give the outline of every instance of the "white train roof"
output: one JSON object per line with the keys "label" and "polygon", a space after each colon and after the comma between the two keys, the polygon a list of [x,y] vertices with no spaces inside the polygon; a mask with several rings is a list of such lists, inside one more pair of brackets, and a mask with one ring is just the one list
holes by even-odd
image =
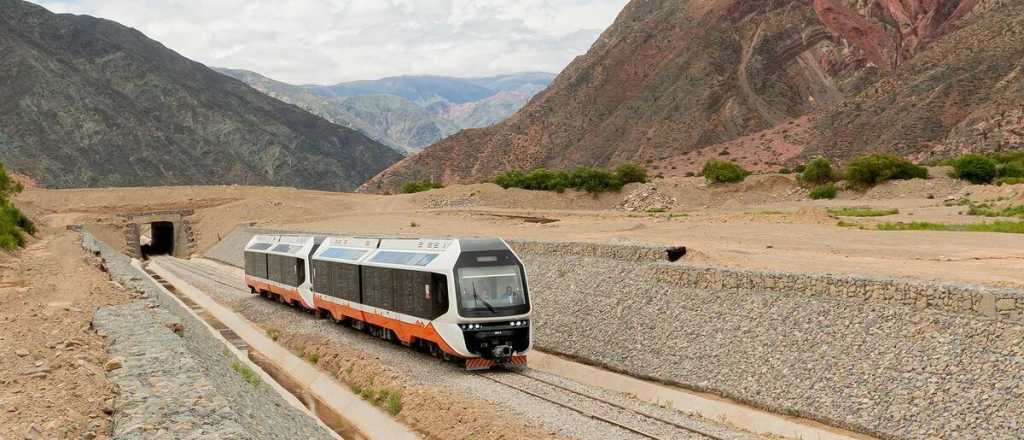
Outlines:
{"label": "white train roof", "polygon": [[317,237],[308,235],[256,235],[250,241],[245,249],[247,251],[297,257],[301,257],[308,254],[317,241]]}

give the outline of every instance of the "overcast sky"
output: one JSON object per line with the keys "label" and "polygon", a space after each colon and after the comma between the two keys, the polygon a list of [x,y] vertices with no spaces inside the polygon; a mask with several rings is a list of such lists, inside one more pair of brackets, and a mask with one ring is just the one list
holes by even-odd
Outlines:
{"label": "overcast sky", "polygon": [[285,82],[324,84],[405,74],[433,74],[457,76],[477,76],[527,71],[559,72],[576,56],[584,53],[629,0],[33,0],[53,11],[92,15],[113,20],[139,30],[185,56],[211,66],[249,69]]}

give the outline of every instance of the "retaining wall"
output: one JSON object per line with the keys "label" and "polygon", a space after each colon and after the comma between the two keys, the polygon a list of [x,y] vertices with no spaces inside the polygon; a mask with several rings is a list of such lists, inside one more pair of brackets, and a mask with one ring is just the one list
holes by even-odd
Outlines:
{"label": "retaining wall", "polygon": [[[884,438],[957,438],[1020,439],[1024,430],[1024,325],[1021,314],[1024,294],[1018,290],[906,280],[742,270],[667,263],[665,248],[578,243],[510,241],[527,266],[535,315],[536,347],[624,373],[721,395],[780,413],[797,415]],[[241,265],[241,247],[254,232],[242,228],[225,237],[225,246],[215,246],[207,255],[230,264]]]}
{"label": "retaining wall", "polygon": [[[288,403],[267,385],[252,386],[231,368],[239,360],[230,353],[224,342],[213,335],[203,323],[160,288],[141,270],[131,265],[130,259],[84,232],[82,246],[103,256],[106,266],[113,279],[143,294],[146,301],[102,311],[97,314],[107,331],[121,333],[123,338],[140,338],[153,341],[142,346],[131,344],[126,352],[125,371],[112,373],[123,378],[122,392],[115,404],[117,413],[124,416],[115,417],[114,439],[155,438],[160,429],[159,422],[167,426],[163,434],[169,438],[185,438],[328,439],[334,438],[312,418]],[[162,374],[161,353],[169,350],[183,358],[171,360],[185,367],[178,378]],[[169,316],[182,324],[180,338],[164,326],[152,323],[166,321]],[[182,400],[192,395],[197,390],[207,391],[206,405],[197,405]],[[132,334],[121,330],[140,325],[148,331]],[[144,307],[145,302],[159,304],[158,311]],[[110,320],[128,320],[133,324],[114,323]],[[149,430],[138,429],[147,424],[151,425]],[[175,433],[175,427],[188,430]],[[146,359],[159,361],[147,363]],[[125,389],[126,383],[133,389]]]}

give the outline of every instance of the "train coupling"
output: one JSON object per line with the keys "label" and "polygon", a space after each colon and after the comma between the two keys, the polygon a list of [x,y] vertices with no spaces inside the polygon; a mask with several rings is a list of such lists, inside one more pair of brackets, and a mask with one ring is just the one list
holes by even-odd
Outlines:
{"label": "train coupling", "polygon": [[500,362],[509,358],[511,358],[514,353],[513,347],[509,345],[500,345],[492,348],[492,354],[494,358]]}

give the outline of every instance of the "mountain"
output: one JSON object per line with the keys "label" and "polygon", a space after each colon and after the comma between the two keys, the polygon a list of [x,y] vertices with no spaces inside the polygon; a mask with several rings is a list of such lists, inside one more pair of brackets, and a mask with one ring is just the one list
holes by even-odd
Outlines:
{"label": "mountain", "polygon": [[39,6],[19,0],[0,0],[0,129],[13,143],[0,148],[0,163],[49,187],[181,185],[185,184],[234,184],[277,185],[330,190],[350,190],[401,157],[398,153],[356,131],[330,123],[299,108],[268,97],[245,84],[185,58],[135,30],[105,19],[52,13]]}
{"label": "mountain", "polygon": [[[1024,2],[991,0],[778,0],[759,2],[736,0],[632,0],[586,54],[573,61],[550,86],[515,115],[490,128],[463,131],[397,163],[364,185],[362,191],[391,191],[406,180],[428,178],[449,182],[478,182],[510,168],[612,165],[632,160],[656,168],[698,169],[706,158],[724,156],[757,169],[775,169],[818,152],[840,160],[871,150],[923,157],[954,149],[1003,148],[1019,144],[1022,61],[1024,46]],[[989,136],[987,143],[977,143],[983,132]]]}
{"label": "mountain", "polygon": [[258,90],[282,101],[294,104],[337,124],[361,131],[371,138],[402,152],[417,151],[458,131],[459,127],[452,122],[400,96],[383,94],[351,95],[340,95],[326,92],[327,87],[315,86],[298,86],[276,81],[254,72],[234,69],[216,69],[220,72],[243,81]]}
{"label": "mountain", "polygon": [[545,88],[554,78],[553,74],[532,72],[480,78],[459,78],[436,76],[406,76],[342,83],[328,86],[310,85],[293,85],[274,80],[254,72],[235,69],[217,69],[222,73],[234,77],[271,96],[299,106],[338,124],[362,131],[375,140],[405,152],[416,152],[465,128],[480,128],[499,122],[517,111],[534,95]]}

